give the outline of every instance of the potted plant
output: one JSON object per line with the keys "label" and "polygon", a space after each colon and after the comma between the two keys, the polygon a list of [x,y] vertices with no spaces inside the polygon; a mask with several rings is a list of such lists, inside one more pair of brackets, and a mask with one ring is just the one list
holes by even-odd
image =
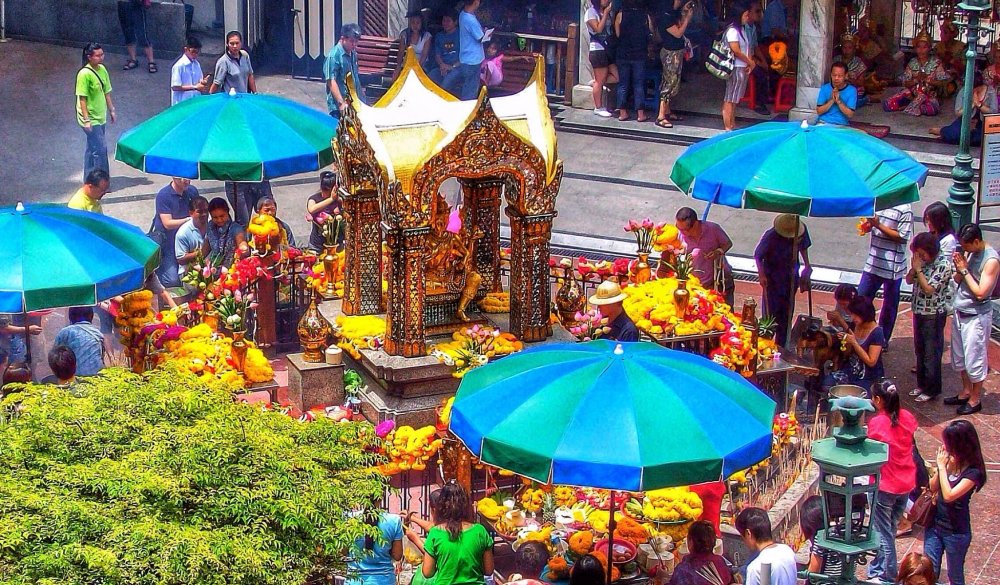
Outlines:
{"label": "potted plant", "polygon": [[776,333],[777,321],[773,315],[763,315],[758,321],[757,327],[759,336],[766,339],[773,339]]}

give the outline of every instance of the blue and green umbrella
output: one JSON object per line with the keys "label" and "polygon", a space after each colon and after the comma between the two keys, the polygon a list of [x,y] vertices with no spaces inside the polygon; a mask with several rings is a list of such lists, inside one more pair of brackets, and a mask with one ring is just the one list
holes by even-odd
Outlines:
{"label": "blue and green umbrella", "polygon": [[115,157],[119,161],[145,172],[192,179],[255,182],[321,169],[333,162],[332,140],[336,133],[337,121],[325,113],[287,99],[272,95],[231,93],[195,97],[173,106],[125,133],[119,140]]}
{"label": "blue and green umbrella", "polygon": [[93,305],[112,297],[140,289],[159,261],[159,247],[139,229],[115,218],[53,204],[18,205],[0,209],[0,262],[0,313],[21,313],[59,307]]}
{"label": "blue and green umbrella", "polygon": [[775,402],[741,376],[701,356],[666,349],[652,343],[616,343],[605,339],[583,343],[548,344],[526,350],[466,373],[453,404],[449,429],[482,461],[540,482],[627,491],[640,491],[717,481],[770,456]]}
{"label": "blue and green umbrella", "polygon": [[683,191],[702,201],[732,207],[816,217],[871,217],[875,211],[919,200],[919,187],[924,185],[929,170],[904,152],[886,142],[853,128],[829,124],[809,125],[805,122],[768,122],[716,136],[688,147],[675,163],[669,178]]}
{"label": "blue and green umbrella", "polygon": [[[584,343],[550,344],[534,347],[466,373],[451,409],[450,430],[481,461],[544,483],[608,489],[614,491],[641,491],[717,481],[770,456],[775,402],[737,374],[701,356],[667,349],[648,342],[618,343],[601,339]],[[609,509],[609,551],[614,550],[615,513]],[[612,562],[606,566],[610,583]]]}

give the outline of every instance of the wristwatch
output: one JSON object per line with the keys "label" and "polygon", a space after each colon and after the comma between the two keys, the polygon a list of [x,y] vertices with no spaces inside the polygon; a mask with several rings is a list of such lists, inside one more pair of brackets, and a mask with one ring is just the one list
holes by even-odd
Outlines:
{"label": "wristwatch", "polygon": [[966,269],[964,270],[959,271],[961,276],[966,277],[969,273],[970,272]]}

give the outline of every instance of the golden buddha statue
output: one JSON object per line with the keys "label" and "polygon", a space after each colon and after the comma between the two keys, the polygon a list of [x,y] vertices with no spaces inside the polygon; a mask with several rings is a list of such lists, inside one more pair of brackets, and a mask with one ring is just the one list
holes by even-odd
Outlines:
{"label": "golden buddha statue", "polygon": [[448,230],[451,208],[440,193],[436,197],[435,209],[425,251],[426,294],[460,293],[456,316],[463,321],[470,321],[465,311],[469,303],[475,296],[482,281],[482,277],[476,270],[474,251],[476,243],[484,234],[478,227],[462,225],[457,232]]}

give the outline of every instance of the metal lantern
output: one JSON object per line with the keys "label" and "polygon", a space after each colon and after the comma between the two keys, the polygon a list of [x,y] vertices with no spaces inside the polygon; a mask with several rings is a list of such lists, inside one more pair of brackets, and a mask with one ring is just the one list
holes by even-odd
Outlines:
{"label": "metal lantern", "polygon": [[[854,582],[854,566],[857,561],[878,548],[879,539],[871,524],[871,503],[876,501],[881,466],[888,461],[888,446],[884,443],[868,439],[865,430],[859,423],[863,412],[875,412],[870,400],[853,397],[831,399],[832,411],[839,411],[843,417],[844,425],[834,428],[832,437],[814,441],[811,455],[820,467],[820,486],[826,528],[816,533],[815,542],[816,546],[839,553],[844,559],[844,575],[839,582]],[[810,575],[810,582],[829,582],[833,580],[818,579]]]}

